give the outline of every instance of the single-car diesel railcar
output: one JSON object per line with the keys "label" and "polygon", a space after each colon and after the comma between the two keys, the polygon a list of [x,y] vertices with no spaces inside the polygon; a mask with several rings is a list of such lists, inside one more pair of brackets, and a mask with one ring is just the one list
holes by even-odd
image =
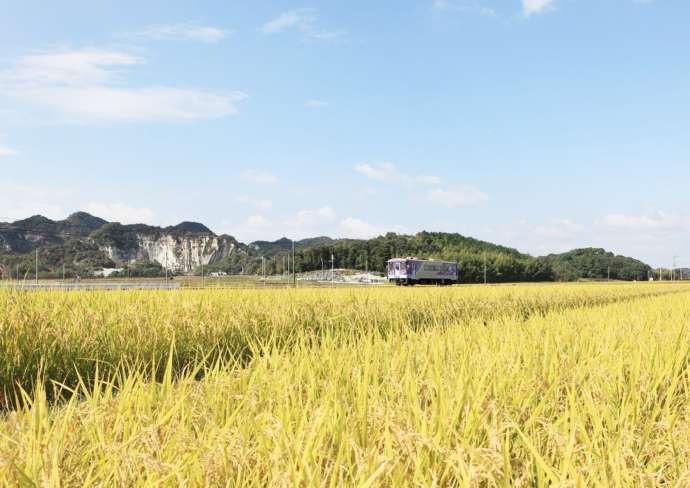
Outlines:
{"label": "single-car diesel railcar", "polygon": [[450,285],[458,282],[459,277],[458,266],[456,262],[433,260],[425,260],[414,258],[396,258],[388,261],[388,280],[399,285],[431,284],[436,285]]}

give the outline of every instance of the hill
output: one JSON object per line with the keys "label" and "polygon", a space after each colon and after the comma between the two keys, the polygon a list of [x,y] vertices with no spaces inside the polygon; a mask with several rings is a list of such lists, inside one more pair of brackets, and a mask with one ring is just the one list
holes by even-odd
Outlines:
{"label": "hill", "polygon": [[407,256],[452,260],[458,261],[461,271],[461,281],[468,283],[483,282],[485,265],[488,280],[492,282],[527,281],[548,281],[553,278],[549,269],[537,259],[511,248],[479,240],[454,233],[421,232],[414,235],[403,235],[391,233],[368,240],[344,239],[302,247],[297,253],[297,270],[315,270],[330,266],[332,256],[334,267],[386,271],[386,261],[392,257]]}
{"label": "hill", "polygon": [[628,257],[617,255],[600,248],[582,248],[559,254],[552,254],[540,259],[550,266],[553,271],[555,279],[559,281],[571,281],[581,279],[606,279],[631,281],[636,280],[647,280],[652,271],[650,266],[638,260]]}
{"label": "hill", "polygon": [[[162,275],[166,266],[171,273],[199,273],[202,266],[209,271],[224,271],[232,274],[261,272],[263,257],[266,273],[284,273],[293,242],[285,237],[275,241],[256,241],[246,245],[227,235],[217,235],[202,223],[184,222],[174,226],[160,227],[143,224],[126,225],[107,221],[84,212],[77,212],[64,220],[54,221],[38,215],[11,223],[0,223],[0,262],[15,273],[34,275],[34,250],[38,250],[40,272],[45,276],[60,276],[64,263],[67,275],[86,274],[104,267],[123,267],[129,275]],[[647,278],[650,266],[632,258],[615,255],[602,249],[578,249],[562,254],[534,257],[512,248],[453,233],[421,232],[414,235],[387,234],[370,239],[334,239],[324,236],[295,241],[297,273],[333,267],[385,272],[387,260],[393,257],[410,256],[458,261],[461,272],[461,281],[467,283],[493,282],[571,281],[581,279],[606,279],[610,271],[611,279],[630,280]]]}
{"label": "hill", "polygon": [[165,228],[141,224],[124,225],[116,222],[110,222],[83,212],[78,212],[58,222],[39,215],[9,223],[0,223],[0,263],[15,276],[35,275],[35,250],[38,254],[39,274],[43,276],[61,276],[64,267],[66,276],[85,275],[103,268],[124,267],[130,275],[156,275],[166,273],[162,266],[166,266],[170,272],[189,273],[202,266],[224,263],[234,272],[241,272],[249,255],[248,247],[240,243],[231,236],[214,234],[209,228],[200,223],[186,222]]}
{"label": "hill", "polygon": [[[272,257],[278,254],[291,251],[292,247],[292,240],[284,237],[275,241],[254,241],[248,245],[257,253],[266,257]],[[305,249],[317,246],[324,246],[333,245],[337,240],[324,236],[318,236],[320,237],[308,238],[295,241],[295,249]]]}

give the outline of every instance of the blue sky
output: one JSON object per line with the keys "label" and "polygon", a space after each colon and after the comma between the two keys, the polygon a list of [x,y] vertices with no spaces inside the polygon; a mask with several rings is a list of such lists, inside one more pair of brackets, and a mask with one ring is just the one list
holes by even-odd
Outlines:
{"label": "blue sky", "polygon": [[641,258],[656,266],[690,262],[690,158],[688,145],[690,124],[690,2],[666,0],[428,0],[393,2],[229,2],[225,1],[47,2],[0,2],[0,220],[12,220],[37,213],[59,219],[79,209],[113,220],[167,225],[193,219],[244,241],[305,236],[369,237],[384,232],[453,231],[508,245],[536,255],[593,245]]}

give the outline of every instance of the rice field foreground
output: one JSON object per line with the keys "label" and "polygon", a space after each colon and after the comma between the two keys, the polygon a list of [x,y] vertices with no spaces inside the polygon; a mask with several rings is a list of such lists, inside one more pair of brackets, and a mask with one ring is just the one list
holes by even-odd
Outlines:
{"label": "rice field foreground", "polygon": [[4,485],[81,486],[450,486],[689,486],[690,472],[690,286],[639,283],[627,285],[556,285],[401,289],[139,292],[0,293],[1,377],[8,405],[0,419],[0,480]]}

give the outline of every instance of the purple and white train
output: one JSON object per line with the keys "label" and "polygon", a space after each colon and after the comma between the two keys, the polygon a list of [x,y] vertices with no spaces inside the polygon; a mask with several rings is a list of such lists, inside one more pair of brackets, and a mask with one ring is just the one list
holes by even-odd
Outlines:
{"label": "purple and white train", "polygon": [[425,260],[414,258],[395,258],[388,261],[388,280],[398,285],[432,284],[437,285],[449,285],[457,283],[459,278],[458,268],[458,264],[455,262],[432,260]]}

